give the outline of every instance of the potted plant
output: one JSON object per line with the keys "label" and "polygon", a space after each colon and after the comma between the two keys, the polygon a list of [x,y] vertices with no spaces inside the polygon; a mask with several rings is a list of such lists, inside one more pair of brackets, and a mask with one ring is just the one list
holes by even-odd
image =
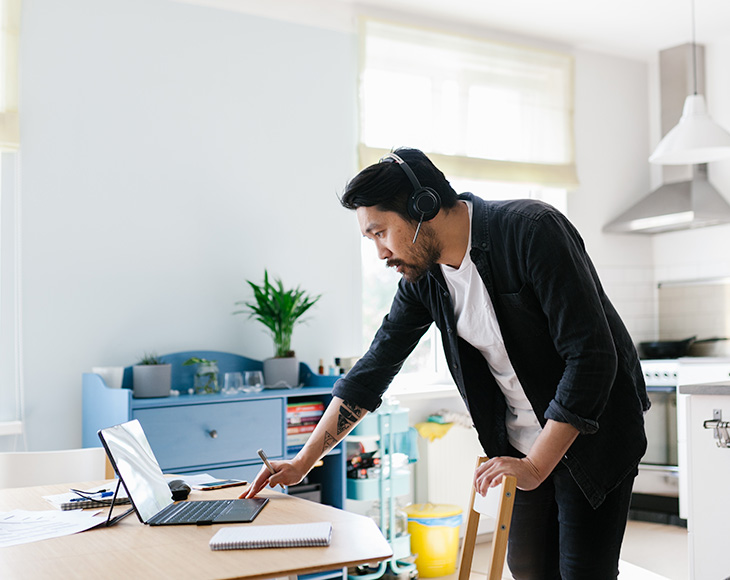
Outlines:
{"label": "potted plant", "polygon": [[133,397],[138,398],[165,397],[170,395],[171,387],[171,364],[164,363],[156,354],[152,353],[149,354],[145,353],[140,361],[133,366]]}
{"label": "potted plant", "polygon": [[219,369],[218,370],[217,360],[210,360],[196,357],[192,357],[183,362],[183,366],[189,366],[194,364],[198,365],[194,377],[194,390],[195,394],[207,394],[216,393],[220,391],[218,379]]}
{"label": "potted plant", "polygon": [[262,323],[270,332],[274,343],[275,351],[274,357],[264,361],[264,379],[266,384],[273,385],[280,383],[290,387],[299,386],[299,364],[291,347],[292,332],[296,324],[303,322],[301,318],[321,297],[321,295],[312,296],[299,288],[285,289],[281,279],[276,279],[271,282],[265,269],[263,285],[246,280],[255,295],[252,301],[239,301],[234,304],[244,306],[246,309],[233,312],[246,314]]}

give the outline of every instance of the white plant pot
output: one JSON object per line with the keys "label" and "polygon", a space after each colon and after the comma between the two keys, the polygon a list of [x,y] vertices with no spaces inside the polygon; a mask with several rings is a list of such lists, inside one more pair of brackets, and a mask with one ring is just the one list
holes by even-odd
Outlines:
{"label": "white plant pot", "polygon": [[295,357],[287,357],[285,358],[270,358],[263,361],[263,365],[264,381],[267,386],[272,386],[297,387],[299,384],[299,360]]}
{"label": "white plant pot", "polygon": [[170,395],[171,387],[171,364],[163,364],[161,365],[137,365],[133,366],[133,397],[138,398],[166,397]]}

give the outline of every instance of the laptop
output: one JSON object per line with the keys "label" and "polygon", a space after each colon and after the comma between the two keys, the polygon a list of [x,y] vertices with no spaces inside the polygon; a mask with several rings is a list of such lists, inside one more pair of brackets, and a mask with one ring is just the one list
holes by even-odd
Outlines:
{"label": "laptop", "polygon": [[203,525],[217,523],[247,523],[253,521],[268,501],[268,498],[186,501],[174,503],[169,486],[155,457],[140,423],[137,419],[98,431],[99,436],[111,463],[125,488],[133,507],[141,522],[150,525],[173,525],[192,524]]}

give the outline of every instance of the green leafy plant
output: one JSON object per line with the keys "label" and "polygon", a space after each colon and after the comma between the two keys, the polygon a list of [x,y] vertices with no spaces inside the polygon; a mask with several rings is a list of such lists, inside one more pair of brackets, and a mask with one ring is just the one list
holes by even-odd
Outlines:
{"label": "green leafy plant", "polygon": [[217,363],[217,360],[210,360],[202,358],[195,357],[191,357],[182,363],[184,367],[185,366],[189,366],[195,364],[206,364]]}
{"label": "green leafy plant", "polygon": [[272,284],[265,269],[263,285],[259,285],[247,280],[254,294],[254,301],[239,301],[234,304],[245,306],[244,310],[235,311],[234,314],[248,314],[250,318],[254,318],[266,326],[271,333],[277,358],[294,356],[294,352],[291,348],[291,339],[293,331],[295,325],[302,322],[301,317],[306,312],[321,298],[321,294],[314,296],[308,294],[299,287],[291,289],[285,289],[281,280],[276,278]]}
{"label": "green leafy plant", "polygon": [[196,357],[192,357],[181,363],[184,366],[198,365],[194,380],[194,389],[197,394],[207,394],[219,392],[217,360],[212,360]]}
{"label": "green leafy plant", "polygon": [[160,365],[165,364],[161,359],[156,353],[144,353],[141,359],[136,365]]}

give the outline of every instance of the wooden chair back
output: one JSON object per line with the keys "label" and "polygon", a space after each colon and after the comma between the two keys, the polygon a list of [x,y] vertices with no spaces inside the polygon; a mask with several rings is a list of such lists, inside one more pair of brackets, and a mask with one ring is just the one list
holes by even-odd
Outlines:
{"label": "wooden chair back", "polygon": [[[487,580],[501,580],[503,572],[507,548],[507,544],[516,490],[516,478],[512,476],[503,476],[500,491],[499,505],[496,517],[495,527],[492,539],[492,547]],[[476,491],[472,483],[465,534],[463,539],[459,570],[458,580],[469,580],[471,572],[479,522],[480,512],[475,510],[475,501]],[[477,467],[488,459],[485,457],[479,457],[476,465]]]}

